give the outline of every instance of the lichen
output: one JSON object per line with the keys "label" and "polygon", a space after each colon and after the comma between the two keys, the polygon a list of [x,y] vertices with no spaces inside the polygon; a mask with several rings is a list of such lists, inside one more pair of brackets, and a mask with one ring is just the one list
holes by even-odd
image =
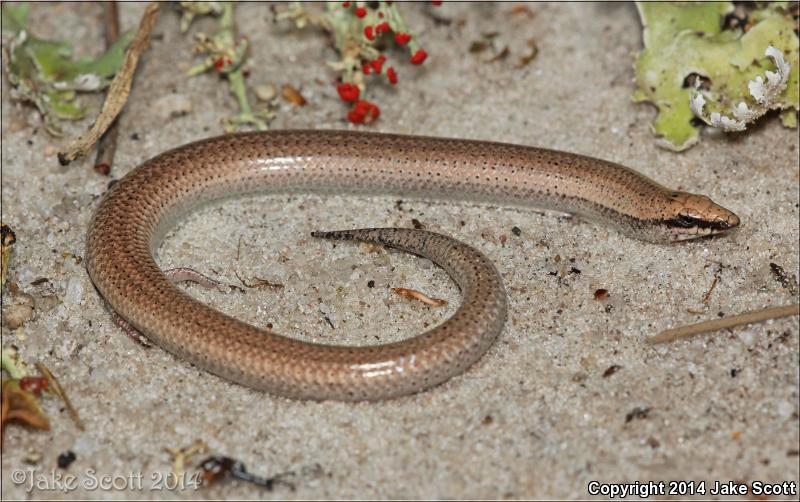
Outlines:
{"label": "lichen", "polygon": [[706,100],[698,80],[696,87],[696,91],[691,97],[690,106],[694,114],[708,124],[728,132],[735,131],[744,131],[749,123],[753,122],[774,107],[788,84],[790,72],[790,65],[784,61],[783,53],[770,45],[765,52],[765,55],[773,59],[777,68],[777,72],[765,71],[766,83],[763,77],[759,76],[749,82],[748,87],[750,94],[757,104],[749,106],[743,100],[732,108],[732,118],[715,111],[707,115],[705,108]]}
{"label": "lichen", "polygon": [[133,38],[133,32],[126,32],[102,55],[96,59],[86,58],[72,59],[73,51],[70,43],[39,38],[33,35],[27,25],[28,5],[24,3],[2,3],[3,57],[8,78],[12,86],[12,98],[33,103],[42,115],[45,128],[49,133],[58,136],[62,134],[59,119],[77,120],[83,118],[88,111],[77,98],[77,92],[96,92],[107,88],[122,63],[126,48]]}
{"label": "lichen", "polygon": [[383,80],[394,86],[399,82],[399,70],[395,69],[388,55],[387,47],[393,45],[408,52],[410,64],[422,65],[429,55],[421,46],[418,39],[408,26],[400,12],[399,2],[382,1],[376,2],[350,1],[340,2],[326,2],[326,9],[308,8],[306,3],[292,2],[276,16],[280,21],[292,21],[298,29],[312,26],[327,32],[340,59],[328,62],[328,66],[339,74],[337,81],[337,92],[342,101],[353,105],[347,115],[349,121],[355,124],[370,124],[380,116],[380,109],[377,104],[366,100],[368,75],[373,75],[372,81]]}
{"label": "lichen", "polygon": [[700,124],[693,120],[697,117],[708,124],[723,130],[742,130],[771,109],[783,110],[781,117],[785,126],[795,127],[798,107],[798,40],[792,15],[796,6],[778,3],[744,13],[743,25],[724,29],[725,21],[735,15],[733,3],[725,2],[707,3],[637,3],[644,28],[644,50],[639,54],[635,66],[638,87],[633,96],[635,102],[648,101],[658,106],[658,114],[652,125],[653,132],[660,137],[659,145],[675,150],[683,150],[698,142]]}
{"label": "lichen", "polygon": [[212,70],[227,78],[230,92],[235,98],[239,107],[239,113],[223,120],[226,132],[232,132],[247,127],[252,127],[258,130],[266,130],[270,121],[274,118],[274,114],[270,109],[253,110],[249,101],[244,69],[248,54],[249,40],[245,35],[237,38],[234,17],[234,2],[210,2],[185,1],[179,3],[182,11],[181,32],[186,33],[195,17],[206,15],[214,17],[218,22],[219,31],[211,37],[199,32],[195,36],[196,42],[195,53],[204,56],[203,61],[189,70],[187,74],[190,77]]}

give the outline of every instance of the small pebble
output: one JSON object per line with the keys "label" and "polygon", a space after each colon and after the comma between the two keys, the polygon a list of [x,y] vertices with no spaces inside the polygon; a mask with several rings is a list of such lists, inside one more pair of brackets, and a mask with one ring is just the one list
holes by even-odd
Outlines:
{"label": "small pebble", "polygon": [[745,330],[747,331],[740,331],[737,335],[741,342],[748,348],[754,345],[755,336],[753,332]]}
{"label": "small pebble", "polygon": [[787,401],[783,401],[778,404],[777,412],[780,417],[784,419],[788,419],[794,414],[795,410],[795,405],[792,403]]}
{"label": "small pebble", "polygon": [[35,272],[31,269],[27,267],[21,267],[18,271],[18,278],[19,282],[24,284],[29,283],[35,280],[36,276]]}
{"label": "small pebble", "polygon": [[59,468],[63,469],[67,469],[76,459],[76,454],[71,451],[67,451],[60,454],[57,459],[57,464]]}
{"label": "small pebble", "polygon": [[263,84],[255,87],[255,93],[258,99],[265,102],[272,101],[277,95],[277,90],[273,85],[269,84]]}
{"label": "small pebble", "polygon": [[40,462],[42,458],[42,454],[36,451],[31,450],[27,452],[23,458],[24,462],[30,465],[36,465]]}
{"label": "small pebble", "polygon": [[81,302],[83,293],[83,286],[80,278],[76,276],[69,279],[67,284],[65,298],[65,302],[73,304],[78,304]]}
{"label": "small pebble", "polygon": [[15,305],[9,305],[3,309],[3,317],[2,321],[5,326],[12,330],[19,328],[26,322],[30,320],[34,317],[34,310],[30,305],[17,304]]}

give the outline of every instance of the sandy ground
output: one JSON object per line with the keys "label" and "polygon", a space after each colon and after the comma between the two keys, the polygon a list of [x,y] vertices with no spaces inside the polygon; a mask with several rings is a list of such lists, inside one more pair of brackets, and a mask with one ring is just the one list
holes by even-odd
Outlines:
{"label": "sandy ground", "polygon": [[[371,96],[383,109],[372,130],[505,141],[566,150],[621,162],[676,188],[705,193],[740,214],[744,224],[733,236],[672,246],[647,245],[597,227],[531,211],[480,205],[350,197],[287,196],[257,197],[214,206],[194,215],[167,237],[158,259],[164,268],[189,265],[233,285],[237,276],[267,278],[286,287],[224,294],[186,286],[193,295],[237,317],[301,339],[333,343],[373,344],[403,339],[446,318],[459,302],[458,290],[443,271],[424,260],[397,253],[315,241],[310,230],[392,225],[410,227],[413,220],[477,246],[498,265],[510,298],[509,320],[497,344],[467,373],[420,395],[379,403],[300,402],[276,397],[225,382],[157,348],[145,350],[124,335],[111,319],[82,266],[64,252],[81,256],[89,217],[110,179],[92,172],[90,160],[60,168],[54,154],[60,143],[42,130],[27,107],[8,102],[8,83],[3,80],[2,121],[3,219],[18,233],[10,279],[37,299],[36,318],[13,332],[3,327],[3,344],[17,344],[27,362],[44,361],[67,389],[87,428],[81,433],[54,396],[43,400],[53,431],[36,433],[12,424],[6,429],[2,462],[2,498],[109,498],[268,497],[283,498],[586,497],[589,483],[684,480],[798,482],[798,317],[720,332],[665,346],[646,347],[644,339],[667,327],[798,301],[798,137],[771,116],[746,135],[707,138],[682,155],[657,148],[648,126],[655,110],[631,103],[633,53],[641,47],[639,20],[632,4],[532,5],[533,16],[509,15],[510,5],[446,5],[436,12],[455,21],[439,26],[419,6],[402,8],[431,56],[421,69],[400,63],[401,83],[395,88],[373,84]],[[186,80],[179,71],[190,63],[191,40],[178,32],[178,15],[165,5],[123,119],[113,179],[165,149],[222,132],[218,119],[235,111],[225,85],[212,74]],[[335,57],[315,31],[296,32],[274,24],[268,5],[246,4],[236,11],[240,28],[253,42],[250,82],[297,85],[310,103],[301,109],[282,102],[273,128],[347,128],[325,61]],[[174,489],[168,448],[185,447],[201,438],[213,452],[241,459],[251,472],[267,476],[293,470],[294,491],[280,484],[272,492],[240,482]],[[37,33],[80,40],[78,51],[95,52],[102,39],[95,5],[57,4],[31,8]],[[487,64],[488,54],[469,54],[469,43],[494,30],[512,44],[509,59]],[[192,98],[193,112],[167,121],[159,116],[159,100],[173,93]],[[433,308],[392,295],[393,286],[414,288],[449,301],[447,308]],[[514,68],[530,36],[538,41],[539,55],[527,68]],[[135,27],[144,5],[122,4],[123,27]],[[71,449],[78,458],[66,471],[56,468],[57,455]],[[102,489],[91,482],[108,475],[129,491]],[[785,286],[774,277],[769,263],[780,265],[790,277]],[[83,131],[89,121],[69,126],[69,137]],[[607,301],[593,299],[597,288],[610,290]],[[50,284],[30,284],[44,276]]]}

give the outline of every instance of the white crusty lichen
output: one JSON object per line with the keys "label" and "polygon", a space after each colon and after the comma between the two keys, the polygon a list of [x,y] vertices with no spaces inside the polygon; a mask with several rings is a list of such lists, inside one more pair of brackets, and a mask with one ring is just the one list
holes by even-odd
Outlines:
{"label": "white crusty lichen", "polygon": [[700,89],[700,80],[698,79],[695,92],[690,98],[690,107],[693,113],[707,124],[725,131],[742,131],[746,129],[747,124],[751,123],[775,107],[782,93],[786,88],[789,80],[790,70],[790,64],[785,61],[783,53],[771,45],[765,50],[765,56],[771,58],[775,63],[777,71],[765,71],[766,82],[761,75],[748,82],[748,90],[756,103],[751,107],[743,101],[732,107],[732,117],[714,111],[708,116],[704,111],[706,100]]}

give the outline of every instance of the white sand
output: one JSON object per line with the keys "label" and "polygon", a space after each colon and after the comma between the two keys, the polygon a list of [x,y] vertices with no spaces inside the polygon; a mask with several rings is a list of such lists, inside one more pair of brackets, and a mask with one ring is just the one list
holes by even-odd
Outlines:
{"label": "white sand", "polygon": [[[382,117],[370,130],[507,141],[572,151],[623,163],[676,188],[705,193],[740,214],[744,224],[733,236],[662,247],[626,239],[611,231],[529,211],[457,203],[405,202],[399,211],[393,198],[286,196],[240,200],[199,212],[168,237],[159,259],[164,267],[191,266],[231,284],[256,276],[285,284],[285,289],[223,294],[188,286],[192,294],[240,318],[302,339],[338,343],[371,344],[405,338],[444,319],[459,303],[458,290],[442,270],[419,258],[310,239],[309,230],[411,224],[412,218],[484,250],[502,272],[510,299],[509,320],[499,342],[468,373],[426,393],[387,402],[356,404],[299,402],[275,397],[220,380],[156,348],[142,350],[115,326],[81,266],[62,252],[81,254],[89,217],[109,180],[92,172],[90,159],[62,169],[53,154],[60,142],[31,126],[12,132],[11,123],[25,120],[31,109],[8,103],[8,82],[3,79],[3,219],[18,232],[10,279],[39,299],[36,319],[15,331],[3,330],[3,342],[16,344],[29,362],[42,361],[59,377],[88,428],[80,433],[54,396],[43,399],[53,431],[36,433],[12,424],[6,429],[2,466],[2,498],[243,497],[354,498],[587,497],[587,483],[674,480],[798,482],[798,318],[793,318],[711,334],[666,346],[647,347],[643,339],[667,327],[797,301],[771,274],[771,261],[798,277],[798,137],[772,116],[746,135],[706,139],[682,155],[658,148],[649,129],[653,108],[631,103],[632,54],[640,48],[640,26],[633,5],[533,5],[534,19],[506,14],[510,6],[445,5],[438,13],[466,23],[438,27],[416,7],[402,7],[431,56],[421,69],[398,63],[401,81],[396,88],[372,85],[369,96],[381,105]],[[234,111],[225,84],[212,74],[186,81],[176,68],[189,59],[191,40],[178,34],[178,17],[166,4],[122,122],[114,178],[163,150],[222,131],[217,119]],[[237,10],[241,29],[253,42],[251,82],[298,85],[310,103],[302,109],[283,104],[274,128],[344,128],[344,111],[323,61],[334,57],[314,31],[298,32],[273,26],[268,6],[247,4]],[[279,486],[273,493],[239,482],[169,493],[149,490],[151,475],[170,472],[172,459],[163,449],[185,446],[201,438],[216,452],[241,459],[253,473],[268,475],[295,469],[295,492]],[[29,495],[11,479],[16,469],[51,479],[58,454],[70,449],[78,456],[67,472],[85,482],[91,468],[101,475],[143,475],[143,488],[126,493],[82,488],[67,493],[37,489]],[[78,50],[94,50],[102,43],[95,5],[32,6],[33,25],[38,33],[81,40]],[[513,42],[510,59],[492,64],[466,50],[480,33],[499,30]],[[193,113],[164,123],[151,106],[173,91],[193,97]],[[437,310],[393,295],[388,286],[411,287],[451,302]],[[538,40],[539,56],[524,70],[513,67],[528,37]],[[143,5],[122,4],[123,27],[135,26]],[[29,285],[37,277],[51,278],[58,301],[40,300],[44,286]],[[718,281],[707,306],[701,302],[717,273]],[[598,287],[611,291],[604,303],[592,297]],[[43,456],[34,467],[23,460],[30,451]],[[70,127],[70,137],[84,129],[86,122]],[[604,378],[613,364],[621,369]]]}

